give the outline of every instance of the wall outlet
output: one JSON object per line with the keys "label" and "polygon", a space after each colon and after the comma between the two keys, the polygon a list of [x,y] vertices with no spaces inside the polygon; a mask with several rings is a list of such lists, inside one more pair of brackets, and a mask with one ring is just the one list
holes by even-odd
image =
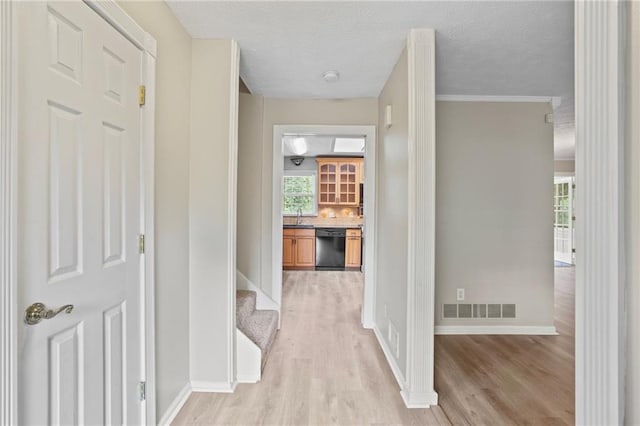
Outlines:
{"label": "wall outlet", "polygon": [[465,289],[461,288],[458,288],[457,291],[457,301],[464,301],[465,297]]}

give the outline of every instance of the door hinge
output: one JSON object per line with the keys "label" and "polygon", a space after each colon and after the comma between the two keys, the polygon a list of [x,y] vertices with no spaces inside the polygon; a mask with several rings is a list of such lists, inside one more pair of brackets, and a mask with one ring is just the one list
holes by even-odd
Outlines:
{"label": "door hinge", "polygon": [[138,98],[139,102],[139,106],[141,106],[145,105],[146,97],[146,88],[144,85],[140,85],[139,88]]}
{"label": "door hinge", "polygon": [[139,400],[141,401],[145,401],[146,399],[146,382],[144,381],[141,382],[140,381],[138,385],[139,389]]}
{"label": "door hinge", "polygon": [[138,245],[140,255],[145,253],[145,238],[144,234],[140,234],[138,240]]}

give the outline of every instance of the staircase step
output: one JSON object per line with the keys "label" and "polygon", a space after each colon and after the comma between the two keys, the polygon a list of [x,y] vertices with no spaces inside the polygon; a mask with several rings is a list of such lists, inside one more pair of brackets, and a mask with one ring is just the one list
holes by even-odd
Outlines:
{"label": "staircase step", "polygon": [[256,310],[240,325],[237,326],[245,335],[260,347],[264,360],[275,337],[278,325],[278,312],[274,310]]}
{"label": "staircase step", "polygon": [[255,312],[257,295],[254,291],[242,290],[237,290],[236,295],[236,321],[238,328]]}

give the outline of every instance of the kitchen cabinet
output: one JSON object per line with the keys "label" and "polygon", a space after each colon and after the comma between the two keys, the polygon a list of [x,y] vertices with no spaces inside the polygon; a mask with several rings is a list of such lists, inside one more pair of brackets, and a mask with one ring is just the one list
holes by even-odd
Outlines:
{"label": "kitchen cabinet", "polygon": [[352,206],[357,207],[359,204],[359,186],[362,178],[363,158],[317,158],[318,168],[318,203],[321,205],[335,205]]}
{"label": "kitchen cabinet", "polygon": [[315,229],[291,229],[285,228],[283,231],[283,269],[315,269]]}
{"label": "kitchen cabinet", "polygon": [[361,268],[362,239],[362,235],[360,229],[347,229],[346,235],[345,254],[345,268]]}

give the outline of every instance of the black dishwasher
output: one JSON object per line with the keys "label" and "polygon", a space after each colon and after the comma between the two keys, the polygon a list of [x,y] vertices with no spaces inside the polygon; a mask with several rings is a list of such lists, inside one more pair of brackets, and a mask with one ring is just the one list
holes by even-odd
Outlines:
{"label": "black dishwasher", "polygon": [[346,229],[342,228],[316,228],[316,270],[344,270],[345,266],[345,253]]}

